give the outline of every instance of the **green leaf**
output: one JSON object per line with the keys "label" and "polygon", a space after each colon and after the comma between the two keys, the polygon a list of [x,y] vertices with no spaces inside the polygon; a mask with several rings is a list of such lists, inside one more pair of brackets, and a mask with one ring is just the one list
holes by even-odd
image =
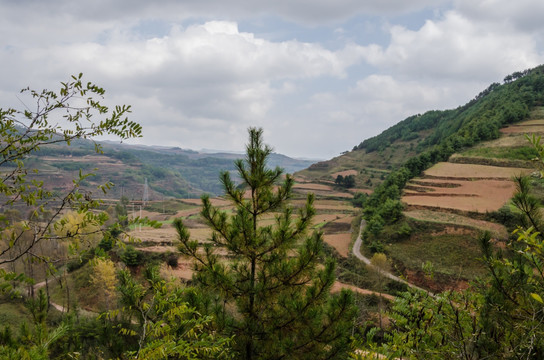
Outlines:
{"label": "green leaf", "polygon": [[540,303],[544,304],[544,302],[540,295],[539,295],[535,293],[532,293],[530,294],[532,298]]}

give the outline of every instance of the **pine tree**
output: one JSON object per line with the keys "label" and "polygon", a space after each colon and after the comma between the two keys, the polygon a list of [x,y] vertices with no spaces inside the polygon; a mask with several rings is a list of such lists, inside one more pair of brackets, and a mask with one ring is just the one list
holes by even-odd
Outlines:
{"label": "pine tree", "polygon": [[[234,346],[241,359],[324,359],[345,358],[349,341],[349,329],[355,310],[351,293],[345,291],[334,296],[329,293],[334,280],[335,262],[329,259],[323,260],[323,242],[321,233],[308,234],[315,211],[313,205],[314,195],[308,196],[305,206],[298,209],[298,213],[287,204],[292,195],[293,179],[289,174],[284,177],[281,168],[267,169],[266,162],[273,149],[262,143],[262,129],[250,128],[245,160],[239,160],[234,163],[242,183],[237,186],[226,171],[221,173],[221,179],[227,199],[231,201],[235,209],[232,215],[213,206],[207,196],[203,197],[202,216],[213,231],[212,240],[201,248],[197,242],[191,240],[188,232],[179,218],[174,223],[179,236],[181,252],[195,259],[195,281],[216,298],[215,316],[218,329],[228,335],[234,335]],[[275,225],[260,225],[266,214],[275,214]],[[221,249],[224,256],[218,256],[216,249]]]}

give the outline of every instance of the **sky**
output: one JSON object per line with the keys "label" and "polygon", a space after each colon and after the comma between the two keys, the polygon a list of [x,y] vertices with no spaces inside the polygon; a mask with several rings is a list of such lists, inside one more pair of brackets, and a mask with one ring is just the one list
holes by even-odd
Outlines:
{"label": "sky", "polygon": [[129,142],[150,145],[172,146],[196,150],[206,149],[243,151],[248,127],[263,127],[265,141],[277,152],[294,157],[329,159],[353,147],[411,115],[431,110],[454,108],[467,102],[493,82],[501,82],[506,75],[544,63],[544,1],[540,0],[310,0],[113,0],[0,0],[0,107],[23,107],[18,91],[23,87],[56,89],[73,74],[84,73],[84,79],[106,88],[105,103],[132,105],[131,119],[143,125],[143,137]]}

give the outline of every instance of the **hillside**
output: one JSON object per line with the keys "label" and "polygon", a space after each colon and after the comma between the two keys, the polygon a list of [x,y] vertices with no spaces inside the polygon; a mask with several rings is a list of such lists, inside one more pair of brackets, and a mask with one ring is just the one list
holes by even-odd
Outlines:
{"label": "hillside", "polygon": [[[33,177],[50,185],[48,190],[59,191],[72,186],[72,179],[81,171],[95,174],[83,181],[83,188],[87,191],[96,192],[97,186],[107,181],[113,182],[114,186],[105,196],[109,198],[119,198],[124,195],[132,200],[142,199],[145,180],[148,181],[149,200],[158,200],[166,197],[187,198],[199,197],[203,192],[218,196],[222,192],[218,173],[223,170],[234,171],[233,160],[243,155],[224,153],[204,153],[176,148],[119,144],[108,142],[101,143],[103,153],[99,154],[95,152],[93,143],[86,140],[73,141],[72,146],[58,145],[50,145],[31,155],[25,161],[30,168],[36,168],[39,172]],[[288,172],[293,172],[311,165],[312,161],[295,159],[279,154],[272,154],[269,163],[271,167],[280,166]]]}
{"label": "hillside", "polygon": [[[358,204],[362,204],[366,224],[363,250],[369,257],[374,252],[384,252],[393,260],[397,272],[412,282],[435,291],[466,286],[466,282],[485,272],[478,258],[480,252],[477,238],[483,230],[491,231],[496,247],[503,247],[513,223],[517,217],[514,209],[507,204],[517,188],[511,177],[522,174],[527,175],[535,171],[532,161],[536,154],[525,137],[526,133],[542,134],[544,127],[544,75],[542,66],[534,69],[515,73],[506,77],[503,84],[494,83],[468,103],[455,109],[429,112],[409,117],[375,137],[363,141],[349,152],[331,160],[317,163],[296,174],[304,181],[331,185],[339,174],[355,175],[355,191],[371,193],[369,197],[358,197]],[[535,194],[542,196],[542,183],[534,179]],[[432,280],[427,274],[432,269]]]}
{"label": "hillside", "polygon": [[493,83],[468,103],[455,109],[445,110],[434,110],[411,116],[374,137],[367,139],[352,148],[353,150],[328,161],[319,162],[297,174],[307,179],[319,181],[328,181],[339,171],[353,170],[357,172],[356,181],[357,187],[373,189],[385,179],[385,174],[406,164],[414,176],[439,160],[445,160],[454,152],[474,146],[480,142],[498,138],[502,127],[528,118],[531,109],[543,103],[544,76],[542,66],[533,69],[515,73],[506,77],[503,84]]}

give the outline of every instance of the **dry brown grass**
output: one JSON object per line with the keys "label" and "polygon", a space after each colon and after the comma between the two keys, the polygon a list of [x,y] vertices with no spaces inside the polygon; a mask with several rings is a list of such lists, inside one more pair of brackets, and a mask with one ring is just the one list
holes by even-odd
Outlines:
{"label": "dry brown grass", "polygon": [[540,133],[544,132],[544,119],[534,119],[525,121],[515,124],[509,126],[502,129],[500,129],[501,133],[506,134],[517,134],[536,133]]}
{"label": "dry brown grass", "polygon": [[181,256],[178,260],[178,264],[177,268],[171,268],[165,264],[161,266],[160,271],[161,275],[165,278],[169,279],[170,278],[178,279],[191,280],[193,273],[193,264],[192,260],[187,259]]}
{"label": "dry brown grass", "polygon": [[376,292],[370,290],[359,288],[355,286],[347,284],[342,283],[338,281],[336,281],[333,285],[331,289],[331,292],[338,292],[343,289],[348,289],[361,294],[368,295],[375,295],[380,296],[380,295],[384,298],[390,300],[394,300],[394,296],[388,294]]}
{"label": "dry brown grass", "polygon": [[512,133],[510,134],[504,135],[497,139],[484,142],[480,143],[481,144],[474,146],[477,148],[500,147],[516,147],[527,146],[528,142],[524,134],[520,134]]}
{"label": "dry brown grass", "polygon": [[142,227],[141,232],[139,228],[129,232],[129,235],[142,241],[143,242],[153,242],[165,244],[173,244],[177,237],[175,229],[172,226],[164,225],[162,227],[157,229],[148,227]]}
{"label": "dry brown grass", "polygon": [[341,233],[339,234],[328,234],[324,235],[324,241],[328,244],[335,248],[342,257],[347,257],[349,253],[349,247],[351,240],[351,233]]}
{"label": "dry brown grass", "polygon": [[[222,207],[231,205],[232,204],[228,201],[224,199],[220,198],[210,198],[210,201],[212,205],[218,207]],[[196,205],[201,206],[202,204],[202,200],[200,199],[182,199],[181,201],[184,203],[192,205]]]}

